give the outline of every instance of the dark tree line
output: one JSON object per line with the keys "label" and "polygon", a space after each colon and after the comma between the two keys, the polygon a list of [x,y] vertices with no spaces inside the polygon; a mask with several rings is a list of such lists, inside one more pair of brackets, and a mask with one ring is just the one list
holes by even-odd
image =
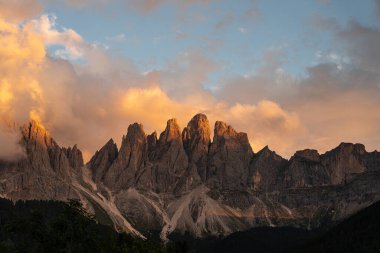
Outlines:
{"label": "dark tree line", "polygon": [[84,252],[102,252],[106,253],[111,252],[119,253],[132,252],[141,253],[145,252],[166,253],[189,252],[186,244],[182,242],[172,243],[164,245],[159,242],[150,240],[143,240],[124,233],[118,233],[111,227],[103,225],[97,223],[95,217],[87,213],[78,201],[73,200],[68,203],[53,201],[19,201],[15,203],[4,199],[0,199],[0,252],[5,253],[15,253],[28,252],[42,253],[65,252],[69,253]]}

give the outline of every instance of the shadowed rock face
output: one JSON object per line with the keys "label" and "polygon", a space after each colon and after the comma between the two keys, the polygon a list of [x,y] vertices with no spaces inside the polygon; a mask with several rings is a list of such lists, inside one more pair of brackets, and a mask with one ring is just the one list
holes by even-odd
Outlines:
{"label": "shadowed rock face", "polygon": [[330,151],[325,153],[321,158],[322,163],[325,167],[330,178],[332,184],[343,184],[345,183],[356,175],[362,173],[367,170],[366,161],[365,157],[367,156],[364,145],[360,144],[345,143],[341,143],[338,147]]}
{"label": "shadowed rock face", "polygon": [[105,174],[113,162],[116,158],[118,154],[118,151],[117,146],[114,142],[112,138],[98,151],[96,151],[95,155],[92,157],[88,164],[89,167],[92,168],[93,175],[93,179],[96,183],[97,182],[104,179]]}
{"label": "shadowed rock face", "polygon": [[[196,114],[184,129],[182,133],[182,136],[184,148],[189,159],[190,166],[193,168],[191,169],[196,171],[202,181],[206,180],[207,167],[208,159],[208,154],[210,143],[211,143],[210,136],[211,135],[209,122],[207,118],[204,114]],[[192,175],[193,177],[197,177],[197,175]]]}
{"label": "shadowed rock face", "polygon": [[151,190],[158,193],[167,192],[172,192],[177,187],[181,177],[183,176],[186,171],[188,164],[188,160],[185,151],[184,152],[181,136],[181,131],[175,119],[170,119],[167,123],[166,129],[160,134],[160,138],[157,140],[154,134],[148,137],[148,155],[143,163],[143,165],[137,173],[136,183],[136,187],[140,189]]}
{"label": "shadowed rock face", "polygon": [[316,150],[305,149],[307,150],[297,151],[294,156],[290,158],[289,164],[286,168],[284,178],[285,182],[285,187],[289,188],[317,186],[328,185],[330,181],[327,170],[320,161],[320,156]]}
{"label": "shadowed rock face", "polygon": [[77,170],[81,168],[84,165],[82,152],[77,147],[77,145],[74,145],[73,148],[69,147],[67,148],[63,148],[63,149],[71,167]]}
{"label": "shadowed rock face", "polygon": [[16,162],[0,162],[0,195],[14,199],[56,199],[81,198],[88,210],[95,212],[94,202],[105,210],[117,227],[137,233],[130,223],[141,231],[161,230],[161,239],[173,232],[189,232],[196,236],[223,235],[257,226],[281,226],[288,225],[309,228],[322,226],[332,220],[342,219],[380,199],[380,153],[376,151],[368,153],[362,144],[342,143],[336,148],[321,155],[315,150],[308,149],[297,151],[288,161],[266,147],[256,153],[252,151],[247,135],[236,131],[226,123],[219,121],[215,122],[212,142],[209,122],[205,114],[196,114],[182,131],[175,118],[168,120],[165,130],[158,136],[156,132],[146,135],[141,124],[131,124],[122,140],[120,150],[111,138],[84,167],[81,151],[75,146],[71,148],[61,148],[38,122],[33,122],[21,128],[22,136],[21,144],[25,149],[27,157]]}
{"label": "shadowed rock face", "polygon": [[282,188],[284,183],[283,181],[285,169],[288,163],[288,161],[275,153],[276,152],[272,151],[266,145],[262,150],[255,154],[253,158],[249,168],[248,185],[252,190],[257,191],[269,192],[280,189]]}
{"label": "shadowed rock face", "polygon": [[82,154],[75,145],[73,148],[60,148],[42,125],[35,121],[32,121],[28,124],[21,127],[22,138],[21,143],[26,153],[27,157],[18,161],[12,162],[1,166],[0,175],[1,180],[0,189],[1,195],[5,196],[12,199],[51,199],[64,200],[78,196],[71,188],[70,184],[71,178],[83,164]]}
{"label": "shadowed rock face", "polygon": [[243,133],[237,133],[232,127],[221,121],[217,121],[215,124],[213,141],[211,144],[209,154],[209,160],[207,178],[207,184],[212,188],[217,188],[229,190],[245,190],[247,187],[247,180],[249,169],[249,164],[252,157],[253,153],[248,140],[247,134]]}
{"label": "shadowed rock face", "polygon": [[[380,161],[378,152],[367,153],[362,145],[354,144],[342,144],[337,148],[321,156],[316,150],[308,149],[296,152],[288,161],[266,147],[254,155],[250,145],[247,135],[236,131],[226,123],[219,121],[215,123],[213,141],[211,137],[209,123],[205,115],[199,114],[193,117],[182,132],[175,119],[169,120],[165,129],[158,139],[156,132],[146,136],[141,125],[135,124],[129,126],[127,134],[123,139],[120,151],[104,152],[115,154],[106,156],[105,162],[100,163],[105,176],[98,178],[100,184],[105,183],[115,194],[115,200],[122,212],[141,228],[157,230],[161,225],[162,237],[174,230],[191,233],[198,236],[226,234],[256,226],[294,225],[308,227],[318,226],[322,224],[321,220],[335,219],[346,216],[380,198],[380,190],[372,181],[375,177],[367,177],[366,172],[380,173]],[[95,175],[99,169],[91,160],[88,165]],[[367,193],[367,199],[363,201],[362,197],[363,191]],[[139,210],[145,210],[144,216],[140,215]],[[92,158],[97,158],[104,148]],[[368,186],[358,188],[361,183]],[[105,146],[115,147],[113,143]]]}
{"label": "shadowed rock face", "polygon": [[129,126],[128,129],[127,135],[123,137],[121,147],[115,160],[111,165],[105,175],[104,184],[111,188],[119,190],[122,189],[126,189],[134,185],[135,177],[138,170],[143,164],[145,160],[147,154],[146,149],[147,145],[146,140],[146,136],[142,125],[136,123]]}

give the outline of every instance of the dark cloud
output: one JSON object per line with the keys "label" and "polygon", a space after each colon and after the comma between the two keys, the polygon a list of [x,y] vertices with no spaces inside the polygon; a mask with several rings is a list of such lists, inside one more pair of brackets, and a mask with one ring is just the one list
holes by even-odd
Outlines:
{"label": "dark cloud", "polygon": [[302,77],[296,77],[282,71],[281,67],[284,63],[284,55],[279,51],[269,52],[262,60],[261,66],[251,75],[244,77],[236,77],[225,80],[223,88],[219,90],[219,97],[233,103],[237,101],[245,103],[258,101],[263,98],[269,99],[277,102],[287,110],[296,113],[306,130],[306,134],[293,138],[293,147],[302,148],[311,147],[325,151],[336,146],[340,141],[359,142],[363,143],[370,149],[377,149],[380,138],[380,110],[374,109],[380,107],[380,32],[377,28],[367,27],[355,21],[351,21],[347,26],[340,26],[332,19],[328,19],[318,19],[319,29],[324,29],[332,34],[334,39],[334,46],[338,45],[337,52],[330,57],[324,57],[321,62],[309,67],[306,71],[306,75]]}
{"label": "dark cloud", "polygon": [[380,0],[374,0],[375,5],[376,9],[375,8],[377,16],[380,18]]}
{"label": "dark cloud", "polygon": [[342,29],[338,32],[338,36],[340,37],[347,49],[350,56],[355,65],[368,71],[379,73],[380,67],[380,30],[376,28],[363,26],[363,25],[356,21],[351,21],[346,29]]}

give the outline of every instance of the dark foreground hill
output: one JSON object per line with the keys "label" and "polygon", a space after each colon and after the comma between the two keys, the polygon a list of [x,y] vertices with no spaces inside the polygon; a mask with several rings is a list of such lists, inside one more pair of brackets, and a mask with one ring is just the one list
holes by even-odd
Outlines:
{"label": "dark foreground hill", "polygon": [[380,202],[378,202],[362,210],[328,230],[316,230],[310,231],[302,229],[289,227],[262,227],[234,233],[224,238],[217,238],[195,239],[189,235],[171,235],[171,240],[182,240],[187,242],[189,247],[193,248],[200,253],[206,253],[216,252],[221,253],[226,252],[240,253],[251,252],[260,253],[264,252],[269,253],[283,252],[290,253],[309,253],[332,252],[336,253],[340,252],[344,253],[351,252],[355,253],[368,252],[380,252]]}
{"label": "dark foreground hill", "polygon": [[88,252],[111,252],[115,253],[134,252],[153,252],[157,253],[176,252],[188,252],[186,246],[180,243],[174,244],[174,243],[164,246],[156,242],[149,240],[143,240],[124,233],[117,233],[112,227],[98,224],[94,218],[86,212],[79,202],[73,201],[66,203],[55,201],[18,201],[14,204],[11,200],[0,199],[0,253],[33,252],[37,253],[70,252],[79,252],[83,253]]}
{"label": "dark foreground hill", "polygon": [[380,202],[378,202],[362,210],[328,231],[328,232],[321,235],[295,250],[289,251],[296,253],[339,252],[345,253],[354,252],[380,252]]}
{"label": "dark foreground hill", "polygon": [[0,199],[0,252],[107,252],[214,252],[286,252],[290,253],[319,252],[380,252],[380,201],[364,209],[325,232],[320,230],[309,231],[302,229],[287,227],[274,228],[270,227],[253,228],[247,231],[234,233],[224,238],[217,238],[195,239],[189,235],[172,234],[170,238],[175,242],[169,243],[165,246],[156,241],[150,240],[145,240],[123,233],[117,233],[112,227],[98,224],[94,218],[86,212],[84,208],[76,201],[66,203],[55,201],[19,201],[15,203],[4,199]]}

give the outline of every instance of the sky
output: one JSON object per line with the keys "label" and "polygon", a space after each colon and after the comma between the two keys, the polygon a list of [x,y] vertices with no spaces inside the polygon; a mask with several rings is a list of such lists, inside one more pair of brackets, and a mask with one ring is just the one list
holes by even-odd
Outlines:
{"label": "sky", "polygon": [[111,137],[119,143],[130,123],[141,122],[147,134],[163,131],[169,118],[177,118],[182,128],[197,113],[206,113],[212,129],[216,120],[226,121],[238,131],[247,132],[255,153],[266,145],[288,159],[296,150],[311,148],[324,152],[335,147],[342,141],[364,143],[369,151],[379,149],[380,135],[380,0],[290,0],[286,1],[262,0],[186,0],[182,1],[168,0],[0,0],[0,143],[5,143],[0,149],[0,158],[9,159],[23,154],[17,143],[19,138],[13,127],[14,123],[21,124],[32,119],[40,121],[62,146],[78,145],[84,153],[86,160]]}

